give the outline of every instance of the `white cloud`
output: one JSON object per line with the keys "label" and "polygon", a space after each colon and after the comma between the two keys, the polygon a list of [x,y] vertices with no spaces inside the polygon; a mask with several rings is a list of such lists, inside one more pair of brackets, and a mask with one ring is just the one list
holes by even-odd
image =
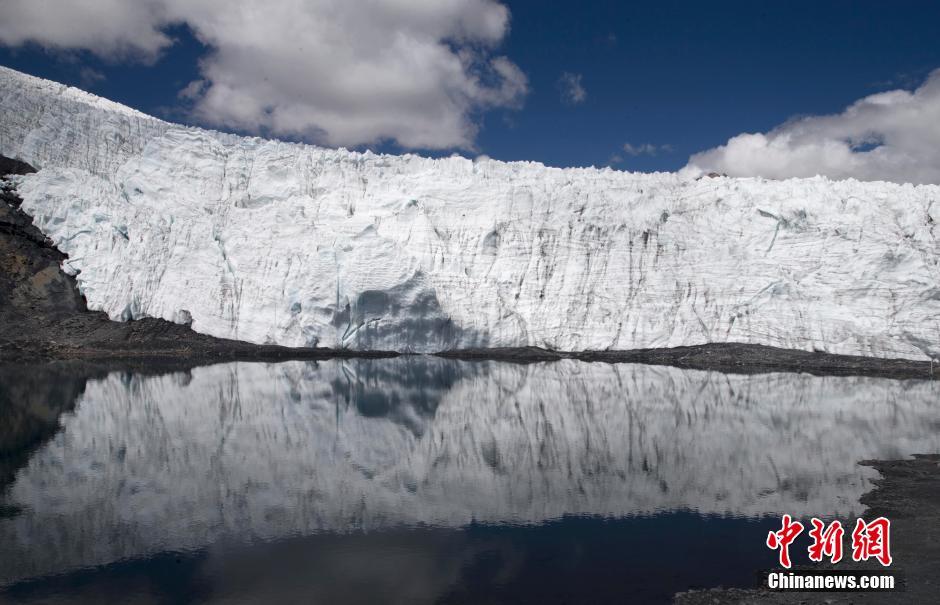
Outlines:
{"label": "white cloud", "polygon": [[90,67],[83,67],[79,69],[78,75],[81,86],[86,89],[91,89],[100,82],[104,81],[106,78],[104,74]]}
{"label": "white cloud", "polygon": [[558,80],[557,84],[562,100],[565,104],[572,105],[580,104],[585,101],[587,97],[587,93],[582,84],[582,75],[568,72],[563,72]]}
{"label": "white cloud", "polygon": [[667,144],[656,145],[651,143],[633,144],[627,142],[622,145],[621,149],[614,153],[608,158],[607,165],[612,166],[624,163],[627,159],[625,156],[637,157],[643,155],[654,156],[660,153],[671,153],[673,149],[671,145]]}
{"label": "white cloud", "polygon": [[514,63],[494,51],[509,32],[509,11],[496,0],[370,0],[364,3],[339,0],[144,0],[129,2],[122,0],[5,0],[0,6],[0,43],[10,46],[31,42],[55,49],[84,49],[108,59],[153,61],[174,42],[165,32],[172,25],[186,25],[211,51],[200,60],[201,79],[180,91],[181,98],[191,101],[193,116],[213,125],[286,136],[299,136],[330,145],[360,145],[389,139],[411,148],[471,148],[478,128],[474,115],[498,107],[518,108],[527,91],[527,78]]}
{"label": "white cloud", "polygon": [[807,177],[819,174],[831,177],[918,183],[940,183],[940,70],[935,70],[916,91],[896,90],[875,94],[859,100],[839,114],[807,117],[792,120],[767,133],[741,134],[730,139],[725,145],[693,155],[683,172],[691,176],[705,172],[725,173],[731,176],[763,176],[769,178]]}
{"label": "white cloud", "polygon": [[160,3],[147,1],[131,2],[124,0],[4,0],[0,5],[0,43],[9,46],[17,46],[31,41],[52,49],[88,49],[104,57],[119,59],[131,58],[148,61],[156,58],[159,52],[171,44],[172,40],[160,29],[166,22],[165,8]]}
{"label": "white cloud", "polygon": [[197,79],[190,82],[182,89],[177,92],[178,98],[188,100],[197,100],[201,97],[208,85],[206,81],[201,79]]}
{"label": "white cloud", "polygon": [[656,155],[661,152],[665,152],[667,153],[672,151],[672,147],[668,144],[660,145],[656,145],[648,143],[634,145],[630,143],[625,143],[622,147],[623,151],[629,155],[633,156],[646,155]]}

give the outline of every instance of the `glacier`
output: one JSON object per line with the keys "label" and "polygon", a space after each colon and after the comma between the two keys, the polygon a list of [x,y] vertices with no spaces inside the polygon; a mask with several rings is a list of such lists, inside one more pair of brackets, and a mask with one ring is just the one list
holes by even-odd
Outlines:
{"label": "glacier", "polygon": [[558,169],[536,163],[381,155],[239,136],[172,124],[73,88],[0,68],[0,154],[30,162],[39,172],[16,179],[24,210],[69,258],[63,268],[75,277],[90,307],[120,321],[151,316],[189,325],[197,332],[256,343],[424,353],[465,348],[537,346],[560,351],[615,350],[736,342],[886,358],[931,359],[940,357],[940,250],[935,232],[940,186],[816,178],[773,181],[757,178],[688,178],[672,173],[638,174],[605,169]]}

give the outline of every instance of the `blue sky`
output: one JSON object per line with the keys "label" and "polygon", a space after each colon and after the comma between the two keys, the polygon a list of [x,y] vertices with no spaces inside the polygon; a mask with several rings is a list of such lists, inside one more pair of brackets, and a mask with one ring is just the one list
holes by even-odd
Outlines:
{"label": "blue sky", "polygon": [[[467,48],[489,43],[484,57],[506,56],[524,75],[525,92],[507,91],[493,101],[481,93],[461,111],[477,127],[460,153],[509,160],[534,160],[557,166],[613,165],[626,170],[675,170],[685,166],[692,154],[721,145],[740,133],[768,131],[795,116],[838,113],[853,102],[880,91],[917,88],[940,63],[940,2],[908,1],[672,2],[550,2],[528,0],[502,2],[512,16],[503,30],[481,25]],[[32,15],[38,29],[32,40],[21,41],[1,31],[0,64],[43,77],[72,84],[155,115],[182,122],[210,125],[211,113],[192,112],[191,103],[177,94],[189,83],[207,78],[199,63],[213,47],[211,36],[202,33],[198,42],[188,24],[163,27],[174,41],[145,57],[61,36],[44,15]],[[408,149],[434,155],[451,153],[450,147],[429,149],[421,144],[403,144],[389,139],[349,146],[395,152]],[[272,134],[271,128],[231,120],[222,129]],[[306,133],[272,132],[285,139],[318,139]],[[464,20],[490,8],[468,5]],[[571,81],[579,81],[584,93],[571,98]],[[297,64],[296,77],[303,78],[305,64]],[[98,39],[110,34],[91,31]],[[568,88],[560,81],[567,74]]]}
{"label": "blue sky", "polygon": [[[857,99],[880,90],[920,84],[929,71],[940,66],[940,2],[811,1],[751,2],[584,2],[574,11],[569,3],[511,2],[514,19],[507,52],[530,76],[533,91],[524,110],[514,117],[515,129],[502,128],[490,119],[480,139],[481,147],[496,158],[535,158],[557,165],[604,164],[622,143],[670,145],[674,151],[626,159],[625,166],[635,170],[674,170],[684,165],[690,154],[720,144],[740,132],[765,131],[795,115],[838,112]],[[588,96],[584,103],[570,108],[561,104],[553,85],[561,70],[580,73]]]}

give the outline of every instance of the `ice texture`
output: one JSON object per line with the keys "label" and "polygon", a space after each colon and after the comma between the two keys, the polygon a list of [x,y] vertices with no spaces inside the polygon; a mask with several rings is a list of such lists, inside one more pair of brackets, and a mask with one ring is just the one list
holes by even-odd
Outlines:
{"label": "ice texture", "polygon": [[707,178],[689,181],[673,173],[638,174],[605,169],[557,169],[536,163],[372,154],[237,136],[167,123],[78,90],[0,68],[0,153],[25,160],[41,170],[18,180],[24,209],[69,258],[64,267],[75,276],[91,307],[117,320],[152,316],[188,324],[197,332],[258,343],[421,352],[476,347],[538,346],[558,350],[607,350],[736,342],[880,357],[920,359],[940,357],[940,247],[935,233],[940,187],[818,178],[773,181],[757,178]]}
{"label": "ice texture", "polygon": [[940,449],[938,382],[794,374],[729,375],[649,365],[584,363],[570,360],[536,364],[460,362],[420,356],[380,360],[219,364],[161,376],[116,372],[87,382],[73,412],[61,416],[62,430],[40,447],[4,492],[0,503],[21,513],[0,521],[0,585],[75,568],[143,557],[161,551],[196,551],[223,540],[271,541],[326,532],[342,533],[414,526],[463,527],[469,524],[536,524],[565,515],[617,518],[685,510],[718,515],[848,518],[863,512],[858,500],[878,474],[856,462],[863,459],[887,459]]}

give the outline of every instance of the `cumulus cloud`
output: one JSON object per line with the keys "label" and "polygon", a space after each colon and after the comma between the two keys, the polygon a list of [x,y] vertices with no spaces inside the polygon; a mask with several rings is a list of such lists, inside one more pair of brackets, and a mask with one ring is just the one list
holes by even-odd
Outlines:
{"label": "cumulus cloud", "polygon": [[0,5],[0,43],[11,47],[31,42],[57,50],[87,49],[103,57],[118,59],[133,59],[151,61],[173,41],[161,29],[167,22],[166,7],[157,2],[116,0],[4,0]]}
{"label": "cumulus cloud", "polygon": [[11,46],[32,42],[53,49],[83,49],[110,60],[155,61],[174,41],[167,32],[169,27],[184,25],[210,50],[200,61],[201,79],[188,84],[180,93],[196,118],[213,125],[282,136],[298,136],[328,145],[361,145],[389,139],[409,148],[471,148],[478,129],[475,115],[492,108],[518,108],[527,92],[527,77],[513,62],[495,51],[509,32],[509,9],[495,0],[371,0],[363,3],[340,0],[157,0],[5,0],[0,6],[0,43]]}
{"label": "cumulus cloud", "polygon": [[822,175],[837,179],[853,177],[862,180],[880,180],[917,183],[940,183],[940,70],[935,70],[915,91],[895,90],[872,95],[855,102],[839,114],[793,119],[766,133],[742,134],[733,137],[724,145],[693,155],[683,172],[690,176],[708,172],[726,173],[731,176],[762,176],[776,179]]}
{"label": "cumulus cloud", "polygon": [[568,72],[563,72],[557,82],[557,86],[561,96],[562,102],[569,105],[576,105],[585,101],[587,97],[587,93],[582,84],[582,75]]}

